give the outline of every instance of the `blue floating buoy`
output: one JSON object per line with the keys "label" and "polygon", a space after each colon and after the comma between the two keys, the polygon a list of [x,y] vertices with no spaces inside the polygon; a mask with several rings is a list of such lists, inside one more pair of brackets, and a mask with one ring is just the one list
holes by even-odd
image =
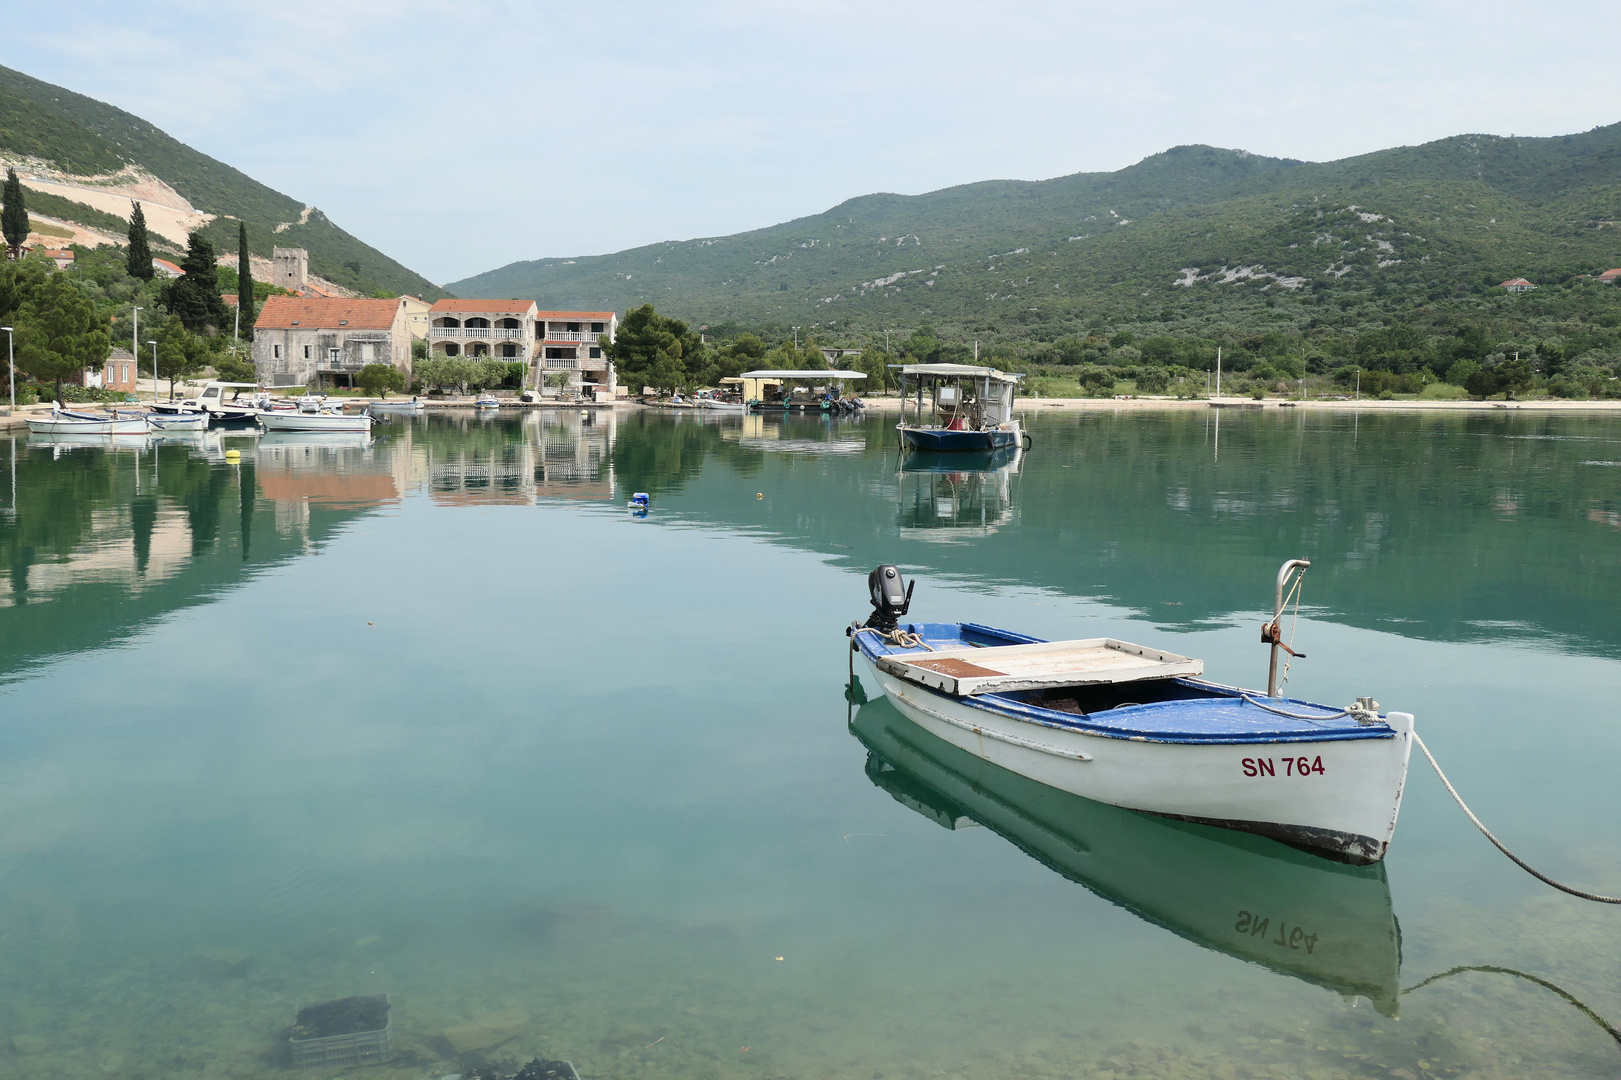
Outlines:
{"label": "blue floating buoy", "polygon": [[648,494],[644,492],[637,492],[632,495],[629,505],[631,509],[645,512],[650,507],[650,498]]}

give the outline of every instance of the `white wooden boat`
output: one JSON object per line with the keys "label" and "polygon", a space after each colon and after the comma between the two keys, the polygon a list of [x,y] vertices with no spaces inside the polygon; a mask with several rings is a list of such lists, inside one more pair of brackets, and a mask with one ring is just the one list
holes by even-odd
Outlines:
{"label": "white wooden boat", "polygon": [[474,408],[484,410],[500,409],[500,401],[492,394],[486,393],[481,395],[474,401]]}
{"label": "white wooden boat", "polygon": [[367,406],[368,411],[374,414],[380,413],[397,414],[419,414],[425,412],[425,403],[416,398],[374,401]]}
{"label": "white wooden boat", "polygon": [[26,422],[31,433],[62,435],[66,434],[85,435],[144,435],[148,429],[145,413],[119,413],[109,414],[87,413],[61,409],[57,407],[46,417],[29,417]]}
{"label": "white wooden boat", "polygon": [[[1393,834],[1405,782],[1413,725],[1411,713],[1380,715],[1370,698],[1342,710],[1277,695],[1275,657],[1281,645],[1273,635],[1274,671],[1266,694],[1205,681],[1201,660],[1107,638],[1055,642],[972,623],[899,623],[911,600],[895,566],[881,566],[868,578],[875,612],[865,625],[850,627],[851,647],[862,656],[862,675],[918,726],[980,758],[1043,784],[1113,805],[1253,832],[1365,862],[1383,859]],[[1278,608],[1284,581],[1300,561],[1290,561],[1279,575]]]}
{"label": "white wooden boat", "polygon": [[375,419],[367,413],[347,414],[337,410],[328,409],[319,411],[262,411],[257,418],[259,425],[267,432],[369,432]]}
{"label": "white wooden boat", "polygon": [[146,414],[145,419],[148,429],[155,432],[170,431],[202,431],[208,428],[210,421],[210,413],[198,409],[191,410],[157,411]]}

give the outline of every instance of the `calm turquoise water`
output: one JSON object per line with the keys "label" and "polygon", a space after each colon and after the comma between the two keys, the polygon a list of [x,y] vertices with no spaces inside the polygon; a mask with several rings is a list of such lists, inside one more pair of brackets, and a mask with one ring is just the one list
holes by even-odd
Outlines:
{"label": "calm turquoise water", "polygon": [[[439,1078],[493,1059],[570,1058],[587,1078],[1245,1076],[1615,1076],[1621,1047],[1592,1016],[1621,1024],[1621,912],[1552,893],[1492,851],[1417,763],[1390,858],[1378,869],[1343,868],[1270,844],[1086,804],[974,766],[875,703],[847,702],[844,624],[865,613],[865,571],[891,560],[919,578],[914,616],[985,621],[1048,637],[1115,635],[1202,657],[1214,678],[1257,685],[1266,675],[1257,629],[1281,560],[1311,557],[1290,693],[1336,703],[1364,693],[1409,712],[1478,814],[1543,869],[1591,889],[1621,893],[1616,763],[1621,757],[1621,419],[1587,417],[1286,414],[1054,412],[1033,422],[1034,451],[990,471],[902,471],[887,421],[709,422],[659,415],[434,418],[386,426],[370,445],[251,438],[107,448],[0,442],[0,1078],[292,1076],[285,1041],[296,1003],[377,991],[391,995],[395,1061],[368,1074]],[[644,520],[623,508],[637,489],[654,495]]]}

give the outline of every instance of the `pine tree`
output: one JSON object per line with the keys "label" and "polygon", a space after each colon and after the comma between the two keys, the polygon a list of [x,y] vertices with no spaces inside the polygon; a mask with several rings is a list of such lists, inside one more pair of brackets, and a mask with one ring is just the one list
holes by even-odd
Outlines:
{"label": "pine tree", "polygon": [[190,234],[187,254],[182,263],[183,276],[170,283],[165,291],[164,302],[169,312],[179,318],[187,330],[194,334],[213,335],[231,326],[231,315],[219,291],[215,248],[199,231]]}
{"label": "pine tree", "polygon": [[3,208],[0,212],[0,230],[8,247],[10,258],[14,260],[20,258],[29,233],[29,221],[25,205],[22,185],[14,169],[8,168],[3,195]]}
{"label": "pine tree", "polygon": [[238,303],[241,333],[245,339],[252,340],[255,317],[255,302],[246,221],[239,221]]}
{"label": "pine tree", "polygon": [[144,213],[138,201],[131,200],[133,209],[128,228],[127,271],[133,277],[150,281],[155,275],[148,238]]}

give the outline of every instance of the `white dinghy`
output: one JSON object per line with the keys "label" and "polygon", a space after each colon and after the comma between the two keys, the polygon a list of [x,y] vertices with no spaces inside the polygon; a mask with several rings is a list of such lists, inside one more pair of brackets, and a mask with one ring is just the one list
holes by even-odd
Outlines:
{"label": "white dinghy", "polygon": [[874,615],[848,631],[865,675],[904,715],[935,735],[991,763],[1050,786],[1103,803],[1252,832],[1366,863],[1383,859],[1395,829],[1412,741],[1413,716],[1398,711],[1381,717],[1370,698],[1343,710],[1278,696],[1276,653],[1286,649],[1277,632],[1285,583],[1308,563],[1292,559],[1279,574],[1274,619],[1262,632],[1274,655],[1268,692],[1242,690],[1204,680],[1202,661],[1108,638],[1055,642],[972,623],[900,623],[912,595],[895,566],[880,566],[868,577]]}

